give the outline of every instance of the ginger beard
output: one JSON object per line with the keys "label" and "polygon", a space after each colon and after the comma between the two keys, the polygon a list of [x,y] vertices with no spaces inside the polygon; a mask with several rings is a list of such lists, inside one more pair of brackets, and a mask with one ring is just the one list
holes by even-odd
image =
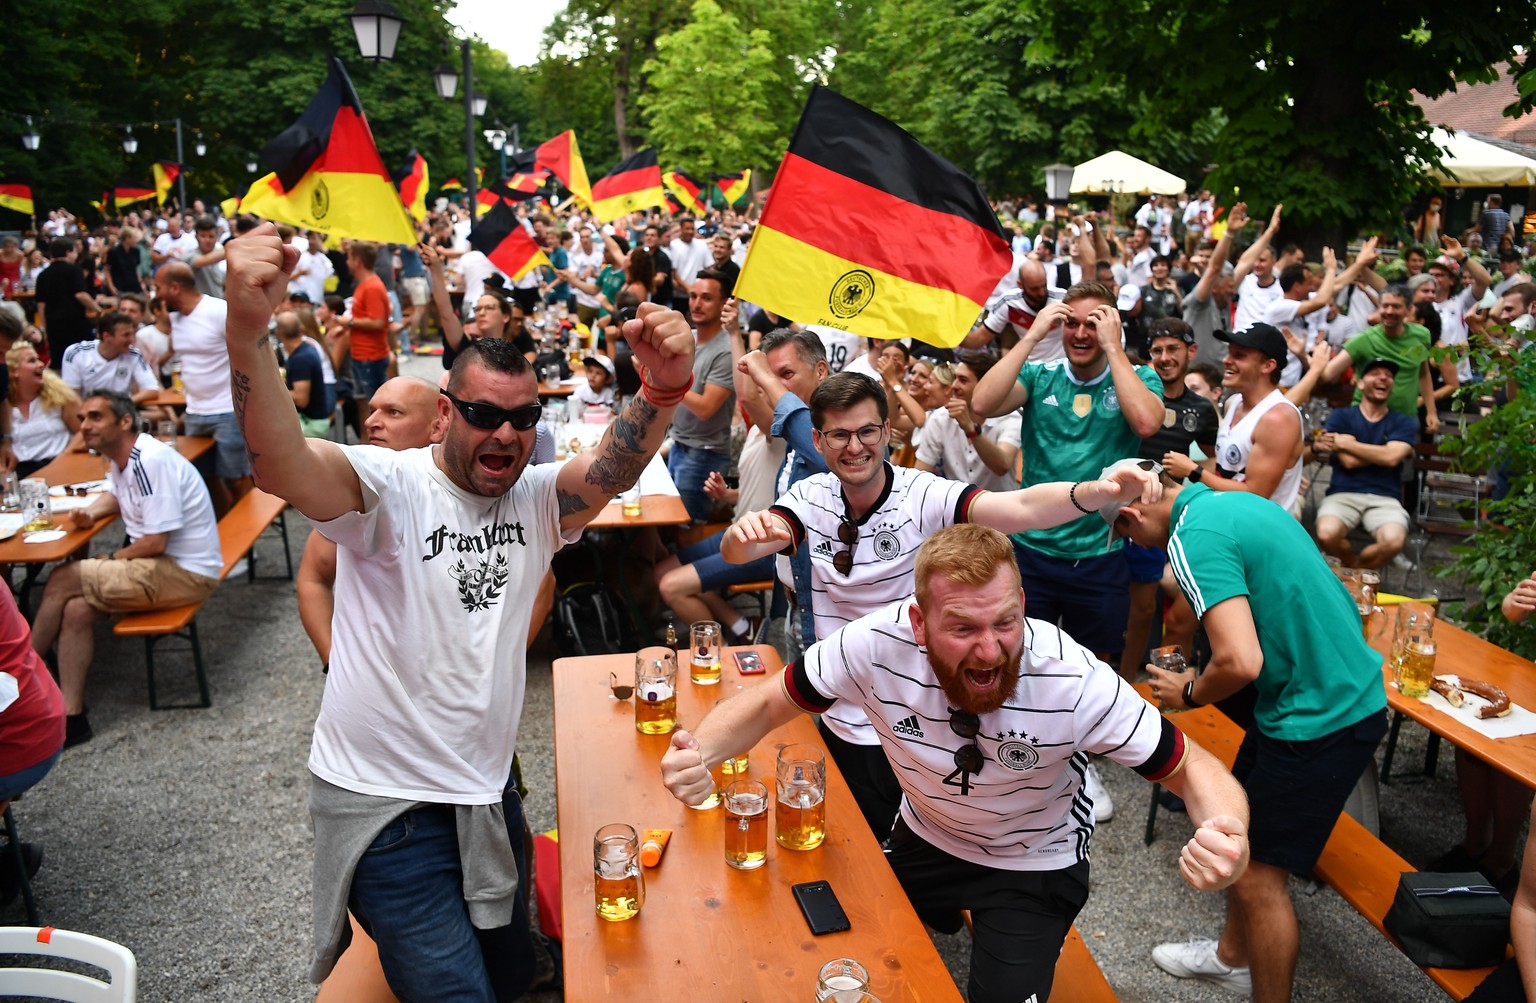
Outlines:
{"label": "ginger beard", "polygon": [[957,665],[950,665],[937,658],[931,650],[927,659],[948,699],[954,707],[981,716],[1000,709],[1014,692],[1020,677],[1019,660],[1023,641],[1012,652],[1004,651],[991,664],[980,664],[970,658]]}

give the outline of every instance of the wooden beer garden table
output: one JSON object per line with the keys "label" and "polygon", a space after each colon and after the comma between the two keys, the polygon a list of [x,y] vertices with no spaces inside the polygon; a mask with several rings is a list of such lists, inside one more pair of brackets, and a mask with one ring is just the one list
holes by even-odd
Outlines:
{"label": "wooden beer garden table", "polygon": [[[822,846],[812,851],[786,851],[775,842],[771,805],[767,864],[753,871],[735,871],[724,859],[723,806],[700,812],[681,805],[662,785],[659,764],[672,736],[639,734],[634,727],[634,699],[616,701],[609,689],[609,673],[633,684],[634,654],[558,659],[554,664],[554,705],[566,996],[569,1000],[693,998],[702,1002],[814,1000],[818,970],[828,960],[845,957],[860,961],[871,974],[871,992],[884,1003],[959,1001],[961,995],[864,821],[834,761],[827,755],[827,836]],[[595,913],[592,838],[599,826],[615,822],[674,831],[659,866],[645,869],[645,904],[633,920],[615,923],[600,920]],[[760,677],[739,675],[727,648],[720,685],[700,686],[689,681],[686,653],[679,661],[678,720],[691,729],[717,701],[755,684],[776,685],[781,662],[771,646],[755,646],[768,671]],[[850,931],[813,937],[790,891],[791,884],[827,879],[850,919]],[[776,748],[786,742],[803,742],[825,748],[810,716],[801,716],[752,748],[747,776],[773,789]]]}
{"label": "wooden beer garden table", "polygon": [[172,389],[162,389],[158,394],[139,403],[141,407],[166,407],[183,408],[187,405],[185,395]]}
{"label": "wooden beer garden table", "polygon": [[[1383,664],[1385,687],[1390,709],[1394,712],[1391,735],[1394,740],[1403,715],[1414,721],[1531,788],[1536,788],[1536,735],[1521,735],[1491,740],[1425,700],[1406,697],[1398,692],[1390,665]],[[1533,663],[1442,619],[1434,627],[1436,647],[1435,674],[1453,674],[1494,684],[1504,690],[1514,704],[1536,712],[1536,668]],[[1385,655],[1390,651],[1394,622],[1390,618],[1371,645]],[[1384,778],[1391,764],[1391,745],[1382,768]],[[1390,607],[1374,616],[1395,618],[1395,611]]]}

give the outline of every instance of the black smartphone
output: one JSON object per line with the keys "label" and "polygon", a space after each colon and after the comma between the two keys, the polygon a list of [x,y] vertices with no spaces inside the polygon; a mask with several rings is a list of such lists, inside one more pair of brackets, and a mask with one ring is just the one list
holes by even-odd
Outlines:
{"label": "black smartphone", "polygon": [[825,880],[792,885],[792,892],[813,934],[818,936],[835,932],[849,931],[850,923],[829,883]]}

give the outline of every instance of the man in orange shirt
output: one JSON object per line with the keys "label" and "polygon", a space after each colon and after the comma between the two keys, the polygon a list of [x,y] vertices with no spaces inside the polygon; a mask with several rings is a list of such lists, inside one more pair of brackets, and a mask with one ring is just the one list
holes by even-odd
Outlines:
{"label": "man in orange shirt", "polygon": [[379,247],[371,242],[353,241],[347,253],[348,269],[356,284],[350,310],[339,319],[349,337],[351,361],[352,396],[357,405],[359,423],[364,429],[372,410],[371,397],[387,381],[390,358],[388,326],[392,311],[385,285],[374,271]]}

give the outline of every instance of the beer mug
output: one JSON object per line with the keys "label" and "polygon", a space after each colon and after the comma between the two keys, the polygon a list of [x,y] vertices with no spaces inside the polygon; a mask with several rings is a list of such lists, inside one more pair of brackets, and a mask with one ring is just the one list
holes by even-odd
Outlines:
{"label": "beer mug", "polygon": [[675,653],[669,648],[650,647],[637,652],[635,667],[635,720],[637,730],[644,734],[658,735],[671,733],[676,728],[677,706],[676,688],[677,666]]}
{"label": "beer mug", "polygon": [[811,850],[821,845],[826,834],[825,815],[826,771],[824,752],[819,747],[803,744],[788,744],[779,749],[776,765],[776,840],[784,848],[794,850]]}
{"label": "beer mug", "polygon": [[717,685],[721,679],[722,632],[720,624],[714,621],[702,621],[693,624],[690,631],[690,678],[693,683],[701,685]]}
{"label": "beer mug", "polygon": [[736,780],[727,787],[724,799],[726,807],[724,830],[724,848],[727,864],[738,869],[755,869],[766,863],[768,794],[766,785],[758,781]]}
{"label": "beer mug", "polygon": [[642,513],[642,508],[640,486],[637,484],[620,492],[619,497],[621,505],[621,512],[624,517],[631,518],[638,518]]}
{"label": "beer mug", "polygon": [[29,532],[50,530],[54,527],[48,485],[45,479],[38,477],[29,477],[19,482],[19,495],[21,511],[25,520],[22,530]]}
{"label": "beer mug", "polygon": [[1374,631],[1371,623],[1373,615],[1381,610],[1377,603],[1380,584],[1380,575],[1373,571],[1364,569],[1354,569],[1345,577],[1341,578],[1355,603],[1358,614],[1361,618],[1363,639],[1368,642],[1380,634],[1384,627],[1384,619],[1378,622]]}
{"label": "beer mug", "polygon": [[612,922],[628,920],[637,915],[644,903],[644,882],[639,853],[639,839],[636,831],[631,825],[617,823],[600,826],[594,837],[594,877],[596,909],[600,918]]}
{"label": "beer mug", "polygon": [[853,999],[862,999],[869,989],[869,977],[867,969],[860,963],[852,959],[840,958],[825,963],[818,972],[816,995],[817,1003],[835,1000],[844,994]]}
{"label": "beer mug", "polygon": [[[1151,650],[1151,661],[1154,666],[1160,669],[1171,672],[1185,672],[1188,666],[1180,645],[1175,644],[1156,647]],[[1185,708],[1163,705],[1160,701],[1160,709],[1166,713],[1181,713]]]}
{"label": "beer mug", "polygon": [[1434,673],[1436,646],[1434,635],[1434,608],[1422,603],[1409,602],[1398,605],[1397,618],[1391,652],[1391,665],[1399,691],[1406,697],[1421,698],[1427,696]]}
{"label": "beer mug", "polygon": [[19,492],[19,479],[14,471],[8,471],[0,475],[0,512],[15,513],[20,511],[21,504]]}

